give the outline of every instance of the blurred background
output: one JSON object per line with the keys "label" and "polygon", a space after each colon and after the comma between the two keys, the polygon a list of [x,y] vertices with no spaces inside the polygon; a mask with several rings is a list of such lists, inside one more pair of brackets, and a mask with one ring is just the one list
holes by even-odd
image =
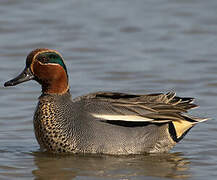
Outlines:
{"label": "blurred background", "polygon": [[[217,171],[217,130],[216,126],[217,104],[217,0],[211,0],[115,0],[91,0],[67,0],[63,1],[53,0],[40,0],[36,1],[22,0],[0,0],[0,140],[0,179],[74,179],[79,180],[120,179],[124,180],[129,179],[137,180],[148,179],[216,179]],[[120,157],[112,156],[95,156],[91,155],[79,156],[56,156],[40,152],[34,135],[32,119],[37,101],[41,91],[40,86],[35,82],[28,82],[15,87],[3,88],[4,82],[16,76],[24,67],[27,54],[35,48],[49,48],[57,50],[63,55],[67,65],[70,81],[71,93],[73,97],[100,90],[133,93],[152,93],[176,91],[179,96],[191,96],[196,98],[196,103],[201,106],[191,113],[196,116],[209,117],[213,120],[200,124],[193,128],[183,140],[169,154],[156,155]]]}

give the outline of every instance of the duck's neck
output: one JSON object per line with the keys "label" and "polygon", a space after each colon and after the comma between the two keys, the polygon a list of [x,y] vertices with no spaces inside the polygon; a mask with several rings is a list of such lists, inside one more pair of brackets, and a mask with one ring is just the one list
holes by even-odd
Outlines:
{"label": "duck's neck", "polygon": [[42,90],[43,94],[58,94],[60,95],[66,93],[69,89],[68,80],[68,76],[66,70],[59,65],[52,64],[46,65],[43,64],[39,62],[35,62],[34,65],[33,71],[36,75],[36,79],[42,86]]}
{"label": "duck's neck", "polygon": [[43,94],[55,94],[60,95],[64,94],[69,91],[69,89],[68,80],[66,79],[60,79],[60,80],[44,82],[42,85],[42,90]]}

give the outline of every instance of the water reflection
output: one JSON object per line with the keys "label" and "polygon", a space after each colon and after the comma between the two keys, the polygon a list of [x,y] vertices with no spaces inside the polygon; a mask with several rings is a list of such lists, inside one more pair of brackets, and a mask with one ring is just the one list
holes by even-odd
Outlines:
{"label": "water reflection", "polygon": [[189,167],[190,161],[186,158],[182,157],[181,153],[172,153],[157,155],[148,155],[144,156],[140,155],[130,156],[123,156],[91,155],[71,155],[59,156],[46,153],[42,153],[36,152],[34,155],[34,159],[37,169],[33,170],[32,173],[36,179],[60,179],[66,180],[74,178],[80,176],[100,178],[126,178],[144,176],[163,177],[175,179],[182,179],[191,177],[191,173],[189,171]]}

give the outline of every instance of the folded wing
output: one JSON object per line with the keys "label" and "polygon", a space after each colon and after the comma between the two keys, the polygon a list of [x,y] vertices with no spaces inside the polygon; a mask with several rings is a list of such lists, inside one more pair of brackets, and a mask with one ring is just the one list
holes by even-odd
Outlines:
{"label": "folded wing", "polygon": [[145,126],[151,124],[161,125],[162,124],[169,123],[175,131],[176,138],[181,138],[183,135],[185,133],[198,122],[205,121],[206,119],[191,117],[186,115],[187,111],[193,108],[197,107],[197,105],[193,104],[193,98],[184,97],[184,98],[176,96],[176,94],[172,92],[165,94],[134,95],[130,94],[107,92],[99,92],[97,93],[89,94],[85,96],[76,99],[73,101],[81,100],[85,100],[87,104],[85,110],[98,121],[115,125],[130,127],[141,126]]}

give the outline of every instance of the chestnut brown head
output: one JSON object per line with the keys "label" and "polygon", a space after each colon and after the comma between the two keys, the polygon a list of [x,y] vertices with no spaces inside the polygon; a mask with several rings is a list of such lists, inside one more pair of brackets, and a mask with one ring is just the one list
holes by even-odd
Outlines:
{"label": "chestnut brown head", "polygon": [[15,78],[9,81],[4,84],[6,86],[14,86],[23,82],[31,80],[35,80],[42,85],[42,89],[43,93],[56,94],[63,94],[68,91],[69,87],[68,86],[68,78],[66,66],[62,57],[61,54],[54,50],[48,49],[43,49],[36,49],[34,50],[27,56],[26,61],[26,66],[22,73]]}

